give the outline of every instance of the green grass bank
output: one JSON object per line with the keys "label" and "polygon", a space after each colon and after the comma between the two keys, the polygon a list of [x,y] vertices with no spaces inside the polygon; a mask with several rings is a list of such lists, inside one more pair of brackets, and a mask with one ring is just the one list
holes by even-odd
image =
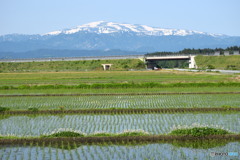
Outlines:
{"label": "green grass bank", "polygon": [[208,68],[209,64],[210,65],[214,68],[219,69],[236,70],[240,70],[240,55],[222,56],[204,56],[198,55],[200,56],[196,56],[195,59],[198,67],[201,68]]}
{"label": "green grass bank", "polygon": [[91,60],[71,61],[59,61],[39,62],[13,62],[15,63],[9,62],[1,62],[0,65],[0,72],[37,72],[44,71],[49,72],[70,71],[99,71],[103,70],[103,68],[101,64],[113,64],[111,68],[111,70],[122,70],[137,69],[137,70],[141,69],[145,69],[145,65],[144,62],[138,59],[119,59],[115,60]]}

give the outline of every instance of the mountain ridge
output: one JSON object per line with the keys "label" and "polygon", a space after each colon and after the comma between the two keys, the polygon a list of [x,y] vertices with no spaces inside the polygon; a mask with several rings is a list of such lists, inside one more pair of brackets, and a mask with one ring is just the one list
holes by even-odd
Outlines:
{"label": "mountain ridge", "polygon": [[[117,23],[111,22],[99,21],[78,26],[74,28],[51,32],[41,35],[37,34],[33,35],[25,35],[17,34],[0,36],[0,57],[6,57],[5,54],[9,52],[12,58],[17,57],[19,52],[23,53],[27,52],[31,56],[30,52],[34,52],[35,55],[40,54],[36,57],[41,57],[42,50],[46,50],[57,51],[48,56],[56,56],[60,50],[72,50],[75,56],[82,56],[83,52],[79,52],[79,55],[76,55],[76,50],[96,50],[100,51],[109,50],[117,50],[137,52],[175,51],[181,50],[185,48],[225,48],[231,46],[240,46],[240,37],[215,34],[195,31],[176,29],[164,29],[157,27],[151,27],[144,25],[136,25],[124,23]],[[66,56],[74,56],[71,54],[66,54]],[[95,54],[100,56],[100,52]],[[101,52],[104,57],[105,52]]]}
{"label": "mountain ridge", "polygon": [[215,36],[225,36],[221,34],[215,34],[197,31],[181,29],[173,29],[147,26],[147,25],[134,24],[124,23],[119,23],[103,21],[96,21],[98,22],[93,22],[81,25],[78,26],[70,29],[67,29],[49,32],[42,35],[51,35],[68,34],[72,34],[76,33],[80,31],[85,31],[93,33],[102,34],[106,34],[120,32],[134,32],[139,34],[140,35],[160,36],[167,36],[174,35],[183,36],[197,34],[201,34]]}

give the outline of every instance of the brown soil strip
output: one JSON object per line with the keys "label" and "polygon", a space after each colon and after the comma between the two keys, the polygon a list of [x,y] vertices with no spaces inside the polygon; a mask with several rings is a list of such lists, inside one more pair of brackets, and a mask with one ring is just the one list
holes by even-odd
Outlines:
{"label": "brown soil strip", "polygon": [[166,108],[146,109],[91,109],[71,110],[41,110],[37,111],[21,110],[17,110],[0,112],[0,115],[25,115],[44,114],[139,114],[158,113],[177,113],[196,112],[227,112],[231,111],[238,112],[240,111],[240,107],[238,108]]}
{"label": "brown soil strip", "polygon": [[71,143],[89,144],[104,143],[135,143],[150,142],[148,143],[155,142],[159,142],[184,141],[182,142],[187,141],[208,140],[226,140],[239,141],[240,139],[240,134],[235,134],[237,135],[211,135],[202,137],[188,136],[180,136],[164,135],[160,135],[140,136],[136,136],[116,137],[75,137],[67,138],[69,137],[48,138],[29,138],[9,139],[0,139],[0,145],[7,145],[24,144],[22,145],[31,144],[37,144],[41,143],[46,145],[56,143],[62,144],[64,142],[68,144]]}
{"label": "brown soil strip", "polygon": [[0,95],[0,97],[29,97],[46,96],[120,96],[124,95],[128,96],[135,95],[186,95],[203,94],[240,94],[240,92],[179,92],[167,92],[163,93],[112,93],[94,94],[20,94],[4,95]]}

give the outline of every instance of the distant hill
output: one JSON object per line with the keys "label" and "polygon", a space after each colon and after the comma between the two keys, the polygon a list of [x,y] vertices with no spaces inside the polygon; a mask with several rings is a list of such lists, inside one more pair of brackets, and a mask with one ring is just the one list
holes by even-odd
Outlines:
{"label": "distant hill", "polygon": [[[13,34],[0,36],[0,58],[10,57],[13,58],[31,58],[36,57],[38,58],[52,56],[52,57],[71,56],[83,56],[87,55],[102,56],[111,54],[116,55],[115,51],[118,51],[118,54],[123,55],[127,52],[121,52],[118,50],[136,52],[176,51],[186,48],[225,48],[229,46],[240,46],[240,37],[223,35],[179,29],[166,29],[158,27],[153,27],[142,25],[109,22],[99,21],[100,22],[95,22],[78,26],[74,28],[51,32],[41,35],[29,35]],[[111,52],[104,52],[109,51]]]}

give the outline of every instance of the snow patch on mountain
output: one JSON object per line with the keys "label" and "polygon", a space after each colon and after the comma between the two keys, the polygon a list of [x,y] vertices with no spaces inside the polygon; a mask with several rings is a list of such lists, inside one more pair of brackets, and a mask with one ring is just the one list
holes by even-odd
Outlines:
{"label": "snow patch on mountain", "polygon": [[103,34],[117,33],[128,32],[132,32],[137,34],[138,35],[160,36],[168,36],[172,35],[176,36],[180,36],[195,35],[195,34],[202,35],[216,36],[220,36],[222,35],[213,34],[209,34],[204,32],[194,31],[179,29],[165,29],[157,27],[152,27],[145,25],[132,24],[120,23],[109,22],[101,21],[96,21],[98,22],[94,22],[78,26],[74,28],[61,31],[56,31],[50,32],[44,35],[51,35],[68,34],[72,34],[83,31],[92,33]]}

